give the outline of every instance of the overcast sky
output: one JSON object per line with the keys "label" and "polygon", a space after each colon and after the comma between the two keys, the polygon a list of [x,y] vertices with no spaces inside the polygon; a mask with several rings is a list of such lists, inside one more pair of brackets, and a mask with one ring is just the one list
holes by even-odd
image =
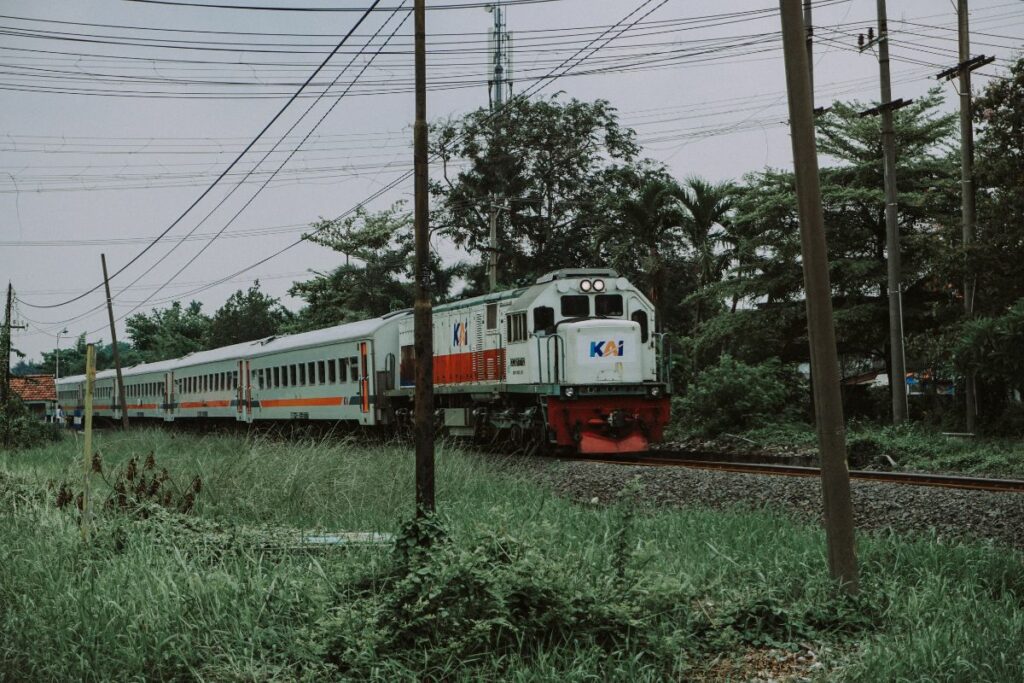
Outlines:
{"label": "overcast sky", "polygon": [[[33,305],[61,302],[101,282],[100,253],[116,271],[177,219],[263,128],[361,15],[357,12],[263,11],[173,6],[117,0],[3,0],[0,42],[0,130],[0,279],[12,281],[20,299]],[[635,128],[646,156],[664,163],[680,178],[694,174],[716,180],[735,179],[766,166],[791,167],[777,0],[545,0],[529,3],[513,0],[505,11],[514,46],[513,89],[520,93],[596,38],[584,61],[540,91],[585,99],[606,98],[619,110],[622,122]],[[305,243],[222,284],[189,294],[293,243],[310,222],[349,210],[411,167],[412,71],[411,17],[294,157],[211,246],[175,278],[171,279],[247,201],[369,61],[360,55],[290,136],[244,184],[235,187],[315,99],[298,98],[237,167],[159,243],[113,281],[117,317],[163,305],[175,297],[196,298],[211,313],[233,292],[259,278],[264,290],[298,307],[285,293],[292,281],[339,264],[340,254]],[[486,65],[491,13],[476,7],[427,11],[429,97],[428,118],[454,117],[488,104]],[[815,9],[815,82],[818,105],[837,99],[878,100],[877,61],[856,49],[857,35],[875,23],[875,0],[819,0]],[[894,97],[915,98],[934,85],[936,72],[957,62],[955,3],[948,0],[889,0]],[[56,333],[64,328],[91,341],[109,340],[102,289],[61,308],[39,309],[19,303],[16,318],[30,327],[16,334],[15,345],[33,358],[54,346]],[[971,0],[972,53],[994,55],[998,61],[975,74],[976,89],[1005,68],[1024,43],[1024,1]],[[319,95],[384,23],[372,52],[406,15],[373,12],[305,93]],[[367,7],[369,0],[217,0],[216,4],[316,8]],[[412,196],[408,180],[371,203],[375,209]],[[468,3],[473,0],[428,0],[428,7]],[[198,222],[234,189],[234,193],[197,229]],[[947,84],[948,106],[956,106],[954,86]],[[394,7],[402,0],[383,0],[380,7]]]}

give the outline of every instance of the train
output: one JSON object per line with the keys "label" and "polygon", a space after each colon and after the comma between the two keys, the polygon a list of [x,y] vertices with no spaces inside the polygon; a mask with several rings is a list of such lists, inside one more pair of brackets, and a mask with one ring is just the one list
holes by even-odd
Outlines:
{"label": "train", "polygon": [[[561,269],[543,275],[530,285],[433,306],[433,373],[436,426],[448,434],[535,452],[593,454],[638,453],[660,441],[670,416],[670,360],[665,335],[656,332],[655,307],[637,287],[611,269]],[[297,334],[275,336],[194,353],[178,358],[127,367],[122,372],[129,419],[172,423],[228,421],[253,424],[308,423],[341,423],[365,429],[403,429],[414,418],[415,362],[412,309],[402,309],[380,317]],[[97,372],[93,396],[93,416],[111,420],[122,419],[114,370]],[[57,382],[58,402],[68,419],[84,415],[85,375],[62,377]]]}

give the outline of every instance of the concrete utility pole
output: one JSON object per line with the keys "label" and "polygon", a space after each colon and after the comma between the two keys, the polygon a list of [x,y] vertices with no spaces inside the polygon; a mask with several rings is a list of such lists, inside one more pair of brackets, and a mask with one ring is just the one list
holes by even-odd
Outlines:
{"label": "concrete utility pole", "polygon": [[101,259],[110,329],[112,344],[113,358],[115,366],[117,391],[121,408],[121,414],[122,428],[127,430],[129,426],[129,419],[121,366],[114,319],[107,267],[105,258],[105,254],[101,254]]}
{"label": "concrete utility pole", "polygon": [[[976,221],[975,190],[973,171],[973,135],[971,94],[971,69],[962,65],[970,59],[968,6],[967,0],[958,0],[958,41],[960,101],[961,153],[962,159],[962,237],[964,250],[968,249],[973,241]],[[965,389],[966,431],[973,433],[976,426],[977,404],[975,375],[972,371],[965,379]],[[973,317],[975,286],[975,282],[971,272],[965,272],[964,291],[964,311],[967,318]]]}
{"label": "concrete utility pole", "polygon": [[910,100],[892,100],[891,91],[887,21],[885,0],[877,0],[878,36],[860,47],[862,51],[874,45],[878,45],[878,57],[880,76],[881,101],[880,105],[860,114],[864,116],[879,114],[883,120],[881,133],[884,159],[884,173],[888,299],[889,303],[891,392],[893,423],[899,425],[906,421],[908,412],[902,314],[901,270],[898,225],[898,198],[896,182],[896,160],[893,118],[893,111],[909,104]]}
{"label": "concrete utility pole", "polygon": [[12,320],[13,298],[13,285],[9,282],[7,293],[3,328],[0,332],[0,351],[3,355],[0,365],[0,410],[4,407],[11,394],[10,387],[11,370],[10,363],[10,357],[12,350],[12,329],[25,329],[25,325],[14,325]]}
{"label": "concrete utility pole", "polygon": [[0,340],[0,351],[3,355],[0,370],[0,409],[6,406],[10,393],[10,367],[12,315],[13,295],[13,287],[9,281],[6,299],[3,336]]}
{"label": "concrete utility pole", "polygon": [[857,593],[859,586],[850,486],[846,458],[845,433],[835,336],[816,147],[813,106],[801,10],[801,0],[780,0],[790,122],[799,215],[811,365],[817,434],[821,456],[822,487],[829,567],[831,575],[848,593]]}
{"label": "concrete utility pole", "polygon": [[[959,75],[962,176],[962,238],[965,251],[973,243],[976,229],[976,191],[973,166],[974,149],[972,115],[971,72],[994,61],[994,57],[979,56],[974,58],[970,57],[968,6],[968,0],[958,0],[958,24],[959,64],[938,74],[936,78],[949,80]],[[966,431],[974,433],[976,425],[977,408],[976,381],[974,373],[969,373],[965,378],[965,415]],[[969,262],[965,264],[964,299],[964,311],[967,318],[973,317],[975,296],[975,277],[970,271]]]}
{"label": "concrete utility pole", "polygon": [[414,423],[416,466],[416,499],[417,515],[433,514],[435,507],[434,463],[434,417],[432,315],[428,212],[428,156],[427,147],[425,49],[425,0],[415,0],[414,8],[415,64],[414,182],[415,271],[416,275],[414,314],[415,390],[415,412]]}
{"label": "concrete utility pole", "polygon": [[803,0],[803,16],[806,39],[806,48],[810,89],[812,104],[813,105],[815,98],[813,69],[814,71],[813,52],[813,30],[812,7],[813,0]]}
{"label": "concrete utility pole", "polygon": [[86,377],[84,403],[83,462],[83,496],[81,527],[82,536],[84,541],[89,541],[92,512],[91,478],[93,453],[92,448],[93,398],[96,371],[95,366],[95,348],[94,344],[88,344],[86,351]]}

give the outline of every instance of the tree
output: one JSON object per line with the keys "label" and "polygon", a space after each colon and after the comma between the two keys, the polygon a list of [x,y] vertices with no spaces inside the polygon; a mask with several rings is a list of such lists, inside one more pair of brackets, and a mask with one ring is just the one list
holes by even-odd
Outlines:
{"label": "tree", "polygon": [[179,357],[205,349],[210,327],[210,318],[201,312],[202,306],[200,302],[193,301],[186,307],[176,300],[170,307],[163,309],[153,309],[150,314],[141,313],[130,316],[126,323],[128,334],[134,347],[142,356],[146,362],[150,362]]}
{"label": "tree", "polygon": [[1015,391],[1018,398],[1024,393],[1024,299],[1021,299],[1001,316],[975,318],[964,322],[953,347],[954,361],[962,372],[976,374],[978,379],[988,390],[978,395],[987,408],[982,414],[998,415]]}
{"label": "tree", "polygon": [[666,325],[665,316],[670,308],[665,299],[669,271],[678,277],[687,267],[679,258],[682,241],[681,225],[685,217],[676,198],[681,189],[670,177],[660,172],[652,172],[636,178],[636,191],[622,197],[616,211],[619,219],[601,228],[597,242],[601,250],[600,260],[615,268],[622,275],[628,277],[644,291],[655,307],[657,324],[662,327]]}
{"label": "tree", "polygon": [[1024,295],[1024,280],[1019,272],[1024,259],[1024,142],[1024,56],[1010,68],[1008,78],[992,80],[975,100],[974,117],[978,130],[976,149],[976,170],[979,205],[979,235],[968,254],[970,271],[977,279],[975,310],[978,314],[1000,315]]}
{"label": "tree", "polygon": [[[414,296],[412,278],[413,261],[412,218],[401,201],[386,209],[375,213],[359,206],[352,216],[338,221],[322,220],[312,226],[316,229],[307,238],[345,255],[345,264],[327,273],[316,273],[312,280],[294,283],[288,292],[307,302],[290,327],[296,330],[316,329],[383,315],[391,311],[411,306]],[[444,301],[455,278],[461,272],[459,264],[445,266],[435,254],[430,272],[435,300]]]}
{"label": "tree", "polygon": [[[84,333],[76,339],[74,345],[59,349],[60,377],[84,374],[86,367],[86,337]],[[104,344],[101,340],[96,343],[96,367],[98,371],[114,368],[113,353],[113,347],[109,344]],[[130,344],[119,341],[118,346],[122,367],[128,367],[145,362],[141,354]],[[38,364],[39,372],[45,374],[56,374],[58,351],[42,351],[42,361]]]}
{"label": "tree", "polygon": [[[837,337],[841,353],[888,360],[886,257],[882,152],[877,120],[858,116],[864,104],[836,102],[829,113],[819,119],[819,151],[835,160],[821,169],[823,206],[825,217]],[[904,325],[908,335],[947,323],[957,315],[950,281],[938,268],[954,248],[953,218],[958,217],[957,161],[954,150],[955,116],[937,112],[942,97],[936,90],[896,113],[895,121],[900,203],[901,254],[903,258]],[[744,298],[770,320],[753,327],[766,333],[765,348],[796,361],[804,359],[802,285],[795,198],[791,173],[769,170],[747,176],[737,198],[737,212],[731,228],[744,261],[733,268],[734,279],[720,285],[722,291]],[[732,326],[718,322],[712,339],[729,346],[728,335],[720,332]],[[749,338],[740,344],[750,349]]]}
{"label": "tree", "polygon": [[42,369],[37,363],[21,359],[15,364],[11,366],[11,376],[25,376],[39,374],[44,374]]}
{"label": "tree", "polygon": [[[479,256],[489,249],[489,212],[494,201],[508,206],[500,212],[499,245],[500,263],[499,280],[506,284],[523,284],[550,270],[575,266],[594,266],[597,236],[614,226],[614,208],[631,181],[640,175],[634,131],[619,126],[617,114],[607,101],[584,102],[574,99],[565,102],[557,95],[545,100],[514,99],[497,115],[483,108],[458,120],[433,126],[431,145],[442,161],[442,178],[432,183],[431,192],[438,202],[431,221],[459,246]],[[476,268],[468,276],[478,279],[484,270]],[[474,279],[476,288],[484,283]]]}
{"label": "tree", "polygon": [[691,177],[675,192],[675,197],[684,210],[682,229],[689,256],[696,267],[698,290],[693,297],[696,309],[694,320],[698,326],[702,319],[702,309],[708,308],[708,288],[719,281],[732,256],[730,252],[721,250],[727,230],[724,226],[730,222],[730,215],[734,205],[735,190],[731,183],[714,184],[698,177]]}
{"label": "tree", "polygon": [[247,291],[237,290],[214,315],[210,321],[206,341],[207,348],[214,348],[267,337],[278,333],[291,317],[289,312],[281,306],[279,300],[261,293],[258,279]]}

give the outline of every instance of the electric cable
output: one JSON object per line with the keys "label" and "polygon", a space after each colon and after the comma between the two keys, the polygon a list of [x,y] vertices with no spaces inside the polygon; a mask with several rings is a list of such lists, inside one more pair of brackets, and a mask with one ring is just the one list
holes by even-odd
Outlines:
{"label": "electric cable", "polygon": [[[210,186],[200,194],[198,198],[191,203],[188,208],[155,239],[141,251],[109,277],[108,281],[113,279],[137,261],[174,228],[197,205],[215,188],[220,181],[244,156],[252,147],[281,116],[297,97],[326,65],[334,55],[337,50],[341,48],[359,25],[370,15],[370,11],[379,4],[381,0],[373,0],[371,7],[360,16],[353,27],[339,42],[334,50],[327,56],[299,89],[279,110],[263,128]],[[80,300],[104,286],[102,282],[83,293],[70,299],[54,304],[38,305],[22,301],[27,306],[34,308],[49,309],[61,307]]]}

